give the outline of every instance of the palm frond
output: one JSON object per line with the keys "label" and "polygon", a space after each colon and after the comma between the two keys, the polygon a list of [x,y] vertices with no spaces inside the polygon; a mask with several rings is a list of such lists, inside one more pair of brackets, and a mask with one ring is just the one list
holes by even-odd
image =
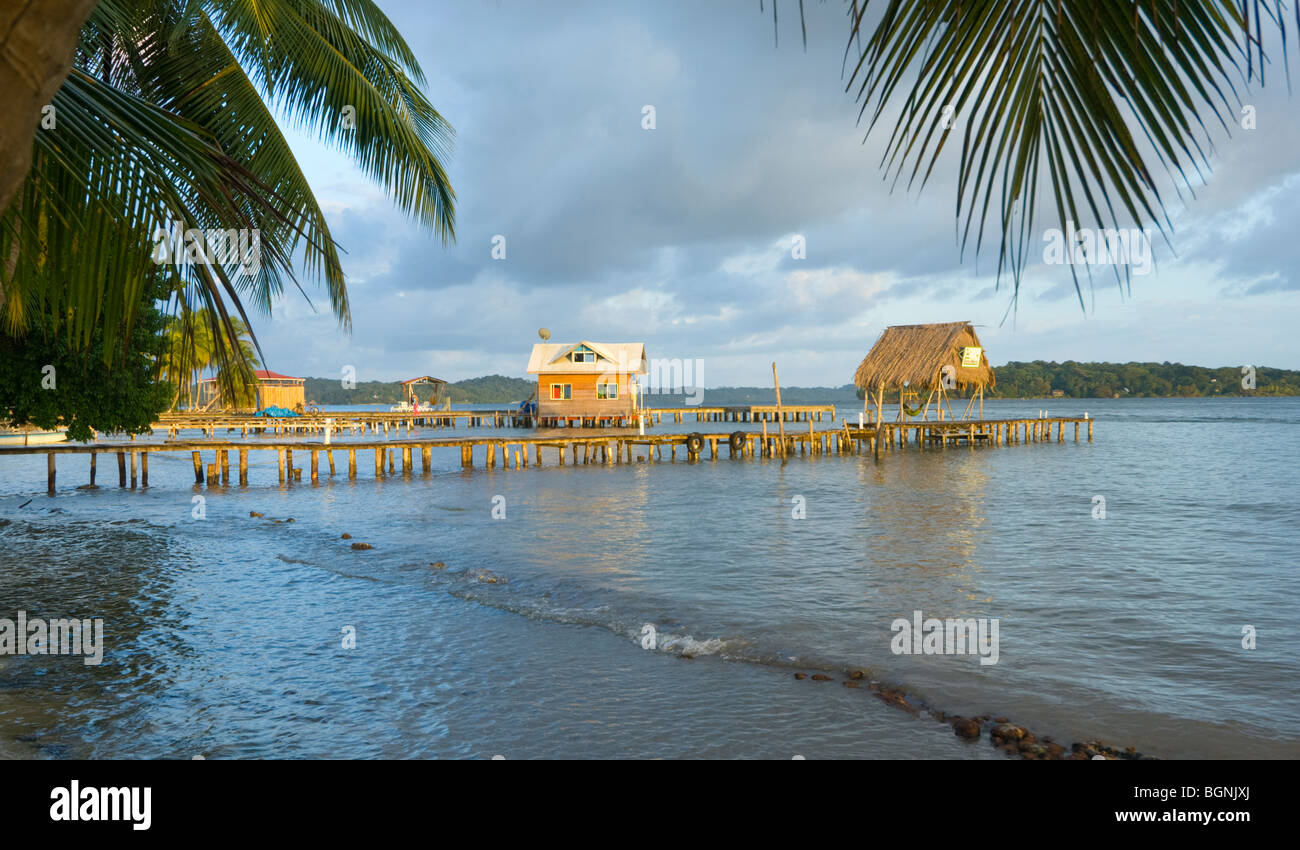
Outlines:
{"label": "palm frond", "polygon": [[[969,247],[978,258],[989,233],[998,243],[998,282],[1007,271],[1013,280],[1012,308],[1038,235],[1039,204],[1045,204],[1062,228],[1155,228],[1169,246],[1172,227],[1161,187],[1167,180],[1177,195],[1194,197],[1196,182],[1205,180],[1214,143],[1211,124],[1228,136],[1242,106],[1241,91],[1265,80],[1264,26],[1278,29],[1286,61],[1286,24],[1282,0],[871,0],[846,0],[849,33],[845,49],[846,89],[856,96],[868,139],[877,125],[893,123],[879,163],[893,187],[924,188],[946,147],[957,149],[956,234],[963,257]],[[1122,288],[1131,286],[1129,267],[1114,270]],[[1070,265],[1081,307],[1084,292],[1074,265]]]}
{"label": "palm frond", "polygon": [[[18,337],[36,326],[83,346],[102,327],[105,358],[126,341],[145,286],[167,275],[174,293],[166,308],[181,321],[179,360],[158,365],[172,375],[191,366],[197,322],[205,325],[211,363],[218,375],[239,375],[262,354],[247,327],[246,303],[268,312],[288,284],[307,295],[298,276],[323,281],[332,309],[346,329],[350,324],[350,306],[339,253],[323,213],[276,121],[277,114],[347,152],[393,197],[398,207],[447,241],[454,238],[454,195],[441,161],[449,154],[455,133],[419,90],[425,79],[411,49],[372,0],[101,0],[81,31],[72,73],[54,99],[58,128],[38,133],[30,173],[0,223],[0,331]],[[155,263],[156,236],[173,222],[183,230],[257,233],[261,261],[252,272],[229,258],[168,265]]]}

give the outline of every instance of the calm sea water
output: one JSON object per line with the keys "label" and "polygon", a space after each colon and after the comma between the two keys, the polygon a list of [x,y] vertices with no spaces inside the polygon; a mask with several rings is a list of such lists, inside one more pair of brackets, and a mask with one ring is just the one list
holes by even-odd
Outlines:
{"label": "calm sea water", "polygon": [[[1090,414],[1097,420],[1095,442],[1030,445],[862,456],[569,467],[464,472],[456,448],[434,451],[435,474],[374,480],[368,453],[359,461],[360,475],[280,487],[272,454],[254,455],[250,487],[195,488],[188,454],[153,454],[149,489],[83,491],[86,459],[59,458],[59,493],[45,496],[45,457],[0,457],[0,615],[103,617],[107,651],[98,668],[68,657],[0,656],[0,754],[40,757],[777,757],[1002,757],[985,741],[963,743],[943,724],[889,707],[865,691],[793,678],[792,672],[864,670],[951,713],[1002,715],[1063,742],[1097,738],[1161,757],[1300,757],[1300,591],[1295,580],[1300,498],[1293,447],[1300,443],[1298,399],[990,401],[987,416]],[[919,609],[926,616],[999,618],[1000,662],[985,667],[969,656],[894,655],[890,623]],[[656,650],[640,645],[645,623],[657,629]],[[116,484],[114,463],[101,463],[100,483]],[[1256,629],[1256,648],[1241,646],[1246,625]],[[341,647],[345,627],[355,628],[356,648]],[[1094,496],[1105,497],[1106,518],[1094,518]],[[353,552],[342,532],[375,548]],[[195,495],[204,496],[205,519],[194,519]]]}

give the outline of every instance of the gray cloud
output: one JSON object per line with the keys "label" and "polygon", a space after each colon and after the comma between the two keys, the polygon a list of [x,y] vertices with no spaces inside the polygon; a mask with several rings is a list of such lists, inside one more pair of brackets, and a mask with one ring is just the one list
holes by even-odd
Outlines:
{"label": "gray cloud", "polygon": [[[557,339],[644,339],[655,356],[709,357],[711,384],[761,382],[772,358],[789,362],[792,383],[841,384],[885,324],[970,318],[994,329],[994,358],[1165,359],[1160,346],[1180,345],[1188,327],[1185,281],[1195,281],[1194,308],[1213,313],[1215,293],[1228,289],[1254,300],[1293,297],[1296,257],[1291,232],[1300,213],[1300,193],[1281,189],[1287,174],[1300,172],[1300,120],[1282,85],[1248,96],[1257,109],[1258,130],[1215,133],[1214,174],[1185,208],[1174,199],[1176,259],[1162,253],[1160,273],[1134,279],[1134,297],[1118,298],[1108,269],[1085,292],[1092,315],[1081,314],[1068,268],[1030,266],[1016,312],[999,328],[1012,296],[1009,275],[995,289],[996,241],[975,264],[972,247],[961,261],[954,222],[955,185],[951,158],[942,161],[924,192],[893,189],[877,167],[887,134],[864,141],[841,75],[845,21],[835,5],[808,4],[809,47],[804,53],[795,30],[782,29],[782,47],[773,49],[771,20],[748,4],[459,4],[444,7],[392,0],[384,6],[412,44],[430,77],[430,98],[459,133],[449,171],[458,195],[458,242],[446,248],[308,150],[300,153],[345,250],[354,308],[354,335],[341,338],[332,321],[288,297],[271,323],[257,325],[274,369],[311,374],[335,375],[344,362],[383,378],[428,372],[458,378],[498,371],[520,375],[537,326],[548,325]],[[489,252],[494,234],[506,236],[507,260],[493,260]],[[657,129],[642,130],[642,106],[655,105]],[[790,238],[806,239],[806,259],[790,256]],[[1178,301],[1183,314],[1141,305]],[[1223,357],[1258,333],[1223,343]]]}

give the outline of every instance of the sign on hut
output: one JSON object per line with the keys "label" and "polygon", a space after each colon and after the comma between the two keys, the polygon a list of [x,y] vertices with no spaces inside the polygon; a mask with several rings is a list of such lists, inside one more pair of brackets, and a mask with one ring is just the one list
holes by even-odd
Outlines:
{"label": "sign on hut", "polygon": [[898,421],[917,416],[927,420],[933,404],[938,419],[943,421],[945,405],[949,418],[954,418],[948,396],[970,391],[970,399],[961,418],[968,418],[978,399],[981,419],[984,388],[995,385],[995,377],[973,326],[968,322],[892,326],[885,329],[854,374],[854,384],[865,391],[864,413],[868,403],[876,405],[875,420],[878,425],[882,421],[885,396],[897,393],[899,406]]}

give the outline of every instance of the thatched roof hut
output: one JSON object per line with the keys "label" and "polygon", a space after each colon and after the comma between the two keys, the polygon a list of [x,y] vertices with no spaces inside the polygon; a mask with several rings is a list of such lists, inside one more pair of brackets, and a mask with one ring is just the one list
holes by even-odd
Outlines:
{"label": "thatched roof hut", "polygon": [[[903,389],[925,392],[936,387],[944,387],[943,377],[946,367],[951,367],[949,374],[958,390],[971,386],[979,389],[995,385],[995,376],[973,326],[968,322],[892,326],[885,329],[855,372],[854,381],[856,386],[870,393]],[[948,383],[945,389],[952,389],[954,384]]]}

